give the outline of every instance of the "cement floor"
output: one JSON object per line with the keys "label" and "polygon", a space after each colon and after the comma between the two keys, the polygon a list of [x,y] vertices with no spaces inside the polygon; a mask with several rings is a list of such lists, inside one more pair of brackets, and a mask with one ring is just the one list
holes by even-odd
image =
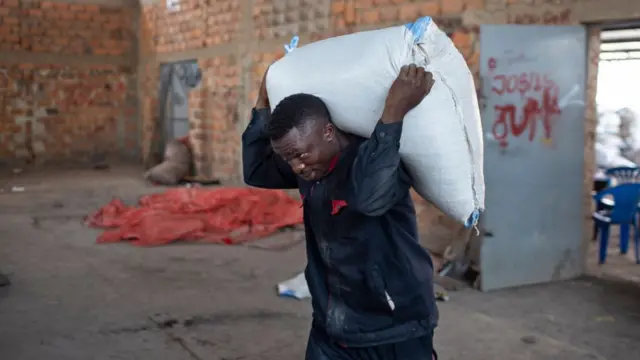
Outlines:
{"label": "cement floor", "polygon": [[[303,244],[280,252],[241,246],[177,245],[155,248],[137,248],[127,244],[95,245],[96,231],[83,227],[82,217],[107,202],[114,194],[132,202],[141,194],[157,190],[141,183],[138,170],[123,169],[109,172],[83,171],[25,174],[0,179],[0,256],[0,270],[8,274],[14,284],[0,290],[0,360],[94,360],[118,359],[215,360],[302,359],[310,318],[309,302],[279,298],[275,295],[274,284],[297,273],[305,264]],[[436,336],[436,344],[441,359],[518,360],[638,359],[640,352],[640,290],[628,284],[592,278],[586,278],[568,282],[488,293],[467,290],[451,293],[451,301],[440,304],[441,323]],[[24,192],[10,192],[13,185],[24,186]]]}

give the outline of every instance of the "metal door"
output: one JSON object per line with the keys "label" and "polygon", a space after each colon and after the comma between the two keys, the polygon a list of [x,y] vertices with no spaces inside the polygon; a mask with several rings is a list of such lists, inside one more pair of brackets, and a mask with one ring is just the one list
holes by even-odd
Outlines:
{"label": "metal door", "polygon": [[171,139],[180,138],[188,135],[190,127],[189,124],[189,114],[188,93],[190,89],[194,88],[198,85],[201,78],[201,74],[196,60],[189,60],[162,65],[161,73],[160,100],[162,114],[161,118],[164,119],[164,123],[167,139]]}
{"label": "metal door", "polygon": [[580,26],[551,26],[487,25],[480,28],[482,90],[481,95],[483,125],[485,133],[486,212],[483,216],[483,227],[486,232],[481,252],[481,285],[483,290],[488,290],[571,278],[581,274],[583,261],[583,184],[585,96],[587,61],[586,30]]}

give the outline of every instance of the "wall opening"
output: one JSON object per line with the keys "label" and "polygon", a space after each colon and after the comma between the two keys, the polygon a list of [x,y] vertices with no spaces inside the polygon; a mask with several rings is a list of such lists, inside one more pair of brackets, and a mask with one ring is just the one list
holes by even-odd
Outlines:
{"label": "wall opening", "polygon": [[[601,25],[596,100],[598,120],[595,137],[595,152],[596,172],[594,180],[594,190],[599,191],[611,185],[610,178],[605,174],[608,169],[619,167],[637,167],[640,163],[640,95],[640,33],[640,21],[635,23],[607,24]],[[594,225],[590,250],[588,254],[588,263],[592,263],[591,270],[597,273],[638,282],[640,271],[635,261],[633,247],[633,231],[629,237],[629,246],[620,245],[620,234],[618,226],[613,226],[609,236],[606,263],[601,266],[595,265],[600,244],[599,234]],[[622,252],[626,253],[619,257]]]}
{"label": "wall opening", "polygon": [[597,166],[603,171],[608,168],[620,166],[633,166],[640,163],[640,153],[636,150],[640,148],[640,126],[638,116],[640,112],[640,47],[640,23],[635,23],[602,28],[598,72],[598,89],[596,99],[598,114],[598,125],[596,133],[596,144]]}
{"label": "wall opening", "polygon": [[153,160],[153,165],[160,163],[163,157],[165,147],[168,141],[181,138],[188,137],[190,132],[189,109],[189,92],[198,86],[202,78],[202,74],[196,59],[183,61],[161,64],[160,73],[158,112],[159,116],[155,128],[155,132],[152,143],[150,156]]}

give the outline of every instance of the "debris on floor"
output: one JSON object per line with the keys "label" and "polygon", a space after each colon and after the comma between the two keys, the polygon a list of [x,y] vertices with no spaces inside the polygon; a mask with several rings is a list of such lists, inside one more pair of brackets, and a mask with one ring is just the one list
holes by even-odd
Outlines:
{"label": "debris on floor", "polygon": [[277,285],[278,295],[282,297],[289,297],[294,298],[300,300],[311,297],[305,277],[304,271],[293,278],[282,282]]}
{"label": "debris on floor", "polygon": [[236,244],[258,239],[272,234],[283,228],[302,224],[302,211],[300,201],[293,199],[283,191],[248,188],[220,188],[216,189],[196,188],[174,188],[164,192],[145,196],[140,199],[138,206],[126,206],[122,200],[116,198],[94,214],[87,217],[86,222],[88,226],[106,229],[97,239],[97,243],[110,243],[126,241],[139,246],[152,246],[163,245],[178,241],[189,241],[209,243]]}
{"label": "debris on floor", "polygon": [[450,298],[449,297],[447,293],[442,291],[436,291],[435,293],[435,297],[437,301],[442,301],[444,302],[449,301]]}

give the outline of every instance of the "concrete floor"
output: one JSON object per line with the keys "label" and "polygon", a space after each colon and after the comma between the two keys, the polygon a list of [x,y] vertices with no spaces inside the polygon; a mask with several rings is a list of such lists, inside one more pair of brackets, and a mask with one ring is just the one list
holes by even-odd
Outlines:
{"label": "concrete floor", "polygon": [[[140,194],[157,191],[138,180],[139,171],[122,170],[114,172],[68,171],[62,174],[23,174],[0,179],[0,255],[0,269],[11,276],[12,286],[0,289],[0,360],[76,360],[130,359],[203,360],[302,359],[310,318],[309,302],[279,298],[275,295],[274,284],[298,272],[305,264],[303,244],[279,252],[242,246],[178,245],[155,248],[138,248],[125,244],[95,245],[96,231],[83,227],[82,217],[117,195],[131,202]],[[442,359],[517,360],[638,359],[640,351],[640,291],[629,285],[591,278],[485,294],[469,290],[451,293],[451,301],[440,305],[441,323],[436,336],[436,345]],[[12,185],[24,186],[24,192],[11,193]]]}

